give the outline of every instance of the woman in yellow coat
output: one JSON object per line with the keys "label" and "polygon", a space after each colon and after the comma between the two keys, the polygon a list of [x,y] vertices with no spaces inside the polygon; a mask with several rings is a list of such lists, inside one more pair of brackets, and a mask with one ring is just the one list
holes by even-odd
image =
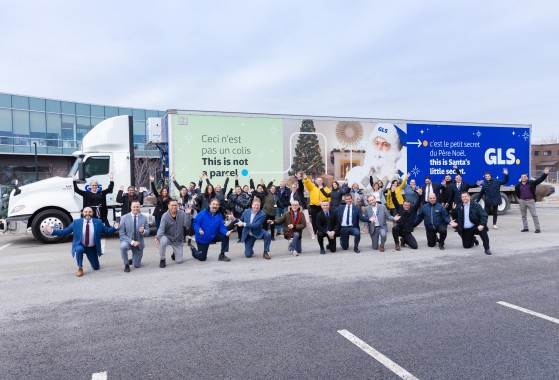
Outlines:
{"label": "woman in yellow coat", "polygon": [[390,185],[386,190],[386,197],[385,195],[386,202],[386,206],[389,210],[392,216],[396,215],[403,204],[404,200],[403,194],[405,185],[411,173],[407,173],[404,177],[401,183],[398,186],[398,180],[393,180]]}

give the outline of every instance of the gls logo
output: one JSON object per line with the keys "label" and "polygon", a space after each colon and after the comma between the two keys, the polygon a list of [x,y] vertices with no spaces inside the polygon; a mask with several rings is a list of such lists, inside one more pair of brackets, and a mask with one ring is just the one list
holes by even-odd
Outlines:
{"label": "gls logo", "polygon": [[503,153],[501,148],[490,148],[486,150],[484,158],[485,158],[485,162],[489,165],[497,165],[508,164],[506,165],[514,164],[516,159],[515,154],[515,148],[510,148],[505,151],[506,159],[503,157]]}
{"label": "gls logo", "polygon": [[381,126],[381,127],[378,128],[378,131],[385,133],[388,133],[388,129]]}

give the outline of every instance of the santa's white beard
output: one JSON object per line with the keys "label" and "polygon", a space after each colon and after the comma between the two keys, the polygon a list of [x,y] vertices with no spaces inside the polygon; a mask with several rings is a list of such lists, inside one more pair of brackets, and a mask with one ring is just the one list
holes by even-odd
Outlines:
{"label": "santa's white beard", "polygon": [[400,156],[399,150],[391,149],[387,151],[383,151],[375,149],[371,149],[366,152],[363,166],[369,169],[368,175],[373,177],[375,181],[379,179],[385,181],[398,177],[398,172],[396,164]]}

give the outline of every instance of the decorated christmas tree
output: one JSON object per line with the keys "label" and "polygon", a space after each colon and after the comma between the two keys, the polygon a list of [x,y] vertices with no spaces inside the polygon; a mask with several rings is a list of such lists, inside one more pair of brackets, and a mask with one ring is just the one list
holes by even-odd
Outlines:
{"label": "decorated christmas tree", "polygon": [[313,120],[302,120],[301,130],[300,128],[301,133],[298,138],[295,150],[295,154],[289,174],[293,175],[301,171],[306,172],[306,173],[315,177],[324,174],[324,163],[314,125]]}

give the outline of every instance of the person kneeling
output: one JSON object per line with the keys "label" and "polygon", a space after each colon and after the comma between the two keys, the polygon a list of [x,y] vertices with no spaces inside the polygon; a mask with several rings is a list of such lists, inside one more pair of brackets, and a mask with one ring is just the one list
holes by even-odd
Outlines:
{"label": "person kneeling", "polygon": [[244,227],[243,230],[241,240],[245,245],[245,255],[247,258],[252,257],[254,253],[253,249],[255,241],[258,239],[264,239],[264,247],[263,258],[268,260],[271,259],[269,254],[271,239],[271,233],[265,230],[261,227],[266,219],[266,214],[260,209],[261,205],[260,199],[256,197],[253,197],[251,209],[244,210],[240,220],[235,224],[240,227]]}
{"label": "person kneeling", "polygon": [[284,237],[289,240],[289,250],[293,255],[297,256],[302,252],[301,239],[302,230],[306,227],[306,220],[298,201],[293,200],[287,212],[283,214],[280,218],[272,221],[268,221],[269,224],[284,224]]}
{"label": "person kneeling", "polygon": [[[140,201],[132,201],[130,205],[131,212],[122,216],[119,233],[120,237],[120,248],[121,254],[125,267],[124,272],[130,272],[130,265],[134,265],[135,269],[141,267],[141,262],[143,255],[143,251],[145,246],[144,241],[144,236],[149,236],[149,224],[146,216],[140,213]],[[132,259],[128,259],[128,253],[129,249],[132,253]]]}
{"label": "person kneeling", "polygon": [[193,222],[193,226],[196,236],[196,241],[197,249],[191,246],[192,256],[198,260],[203,261],[207,260],[207,252],[211,243],[221,242],[221,250],[218,260],[227,262],[231,259],[225,255],[229,248],[229,237],[233,230],[228,231],[224,224],[222,214],[218,212],[220,204],[218,199],[214,198],[206,209],[197,214]]}

